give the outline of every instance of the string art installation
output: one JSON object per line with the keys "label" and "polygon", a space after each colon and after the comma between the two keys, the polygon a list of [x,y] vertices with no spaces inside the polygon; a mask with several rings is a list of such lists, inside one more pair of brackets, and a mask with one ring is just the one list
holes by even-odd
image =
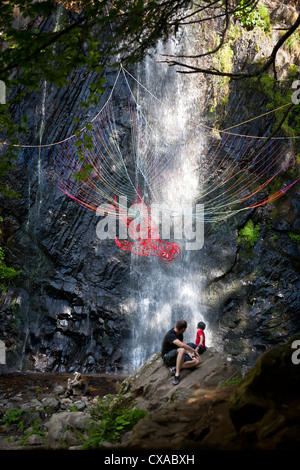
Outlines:
{"label": "string art installation", "polygon": [[[145,86],[124,68],[120,67],[110,93],[98,114],[80,131],[64,140],[50,144],[34,146],[21,146],[21,158],[26,165],[41,170],[41,184],[53,183],[67,196],[88,210],[95,212],[100,204],[107,202],[128,230],[129,240],[122,240],[116,236],[115,241],[120,249],[145,257],[159,257],[166,266],[180,257],[181,249],[177,243],[162,240],[149,209],[149,203],[165,201],[167,191],[178,192],[174,185],[175,173],[180,184],[180,165],[192,152],[196,155],[194,173],[198,175],[199,182],[195,201],[204,206],[203,217],[204,223],[214,223],[226,220],[242,211],[253,209],[274,202],[283,195],[300,180],[292,171],[280,182],[279,175],[287,175],[287,170],[295,170],[297,163],[296,152],[292,151],[290,138],[273,138],[236,134],[232,129],[218,130],[188,120],[194,135],[172,131],[165,120],[161,118],[162,111],[172,117],[181,112],[169,108],[149,91]],[[119,201],[121,196],[125,196],[132,203],[140,206],[140,223],[136,227]],[[55,171],[49,178],[48,166]]]}
{"label": "string art installation", "polygon": [[[151,212],[143,200],[138,189],[138,194],[133,201],[133,206],[138,205],[140,218],[138,223],[134,223],[134,220],[129,217],[122,207],[118,207],[119,218],[128,229],[128,233],[131,239],[136,240],[137,241],[119,240],[117,236],[115,239],[116,244],[123,250],[128,251],[140,256],[154,256],[159,257],[164,265],[168,265],[174,260],[178,259],[181,255],[181,251],[178,245],[174,242],[169,242],[161,240],[158,235],[158,228],[151,216]],[[117,203],[116,198],[115,199],[115,203]]]}

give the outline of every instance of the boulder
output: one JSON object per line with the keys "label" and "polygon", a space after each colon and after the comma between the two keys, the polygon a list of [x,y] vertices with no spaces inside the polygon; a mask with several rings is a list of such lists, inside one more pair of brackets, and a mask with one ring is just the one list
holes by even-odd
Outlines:
{"label": "boulder", "polygon": [[201,356],[201,365],[197,368],[193,370],[182,370],[180,383],[176,386],[173,385],[173,377],[169,368],[164,365],[160,353],[155,354],[140,368],[121,384],[120,391],[128,397],[134,400],[137,407],[148,410],[157,410],[167,407],[172,403],[189,399],[197,390],[213,388],[224,382],[240,377],[240,371],[230,357],[228,357],[218,352],[213,348],[209,348]]}
{"label": "boulder", "polygon": [[44,444],[43,439],[41,435],[35,434],[33,434],[28,437],[28,444],[31,445],[36,446],[40,446]]}
{"label": "boulder", "polygon": [[78,446],[82,441],[80,436],[84,435],[84,431],[87,429],[88,421],[90,417],[89,413],[79,412],[71,412],[67,411],[53,414],[49,420],[44,424],[47,430],[46,437],[46,445],[51,449],[57,449],[68,448],[71,446]]}
{"label": "boulder", "polygon": [[232,359],[219,353],[214,348],[209,348],[201,356],[202,364],[194,370],[181,370],[181,382],[177,385],[173,386],[173,377],[169,368],[164,365],[160,354],[154,354],[144,365],[121,384],[121,391],[127,399],[133,400],[136,407],[146,409],[148,414],[136,424],[131,432],[124,435],[122,439],[121,447],[128,449],[192,449],[201,447],[205,449],[228,449],[226,437],[235,431],[228,412],[228,405],[233,385],[229,385],[233,380],[241,377],[239,370]]}
{"label": "boulder", "polygon": [[42,402],[45,408],[51,410],[56,411],[59,409],[60,405],[60,404],[59,400],[54,397],[50,396],[42,399]]}
{"label": "boulder", "polygon": [[260,356],[255,366],[247,372],[244,378],[237,386],[231,398],[230,409],[230,414],[232,421],[236,428],[245,439],[255,441],[261,448],[298,448],[300,441],[300,401],[299,397],[300,381],[300,368],[297,350],[295,347],[300,345],[300,334],[293,336],[290,340],[267,351]]}
{"label": "boulder", "polygon": [[123,437],[121,447],[128,449],[159,449],[236,450],[240,449],[273,450],[293,450],[298,448],[300,443],[300,404],[299,393],[300,383],[299,366],[300,335],[296,335],[287,342],[270,349],[261,355],[253,368],[249,369],[243,378],[233,360],[209,348],[202,356],[203,362],[198,369],[191,371],[182,371],[182,379],[178,386],[173,386],[171,372],[163,363],[159,354],[154,355],[134,374],[122,383],[122,389],[127,397],[133,399],[136,406],[148,410],[148,414],[135,425],[132,431]]}

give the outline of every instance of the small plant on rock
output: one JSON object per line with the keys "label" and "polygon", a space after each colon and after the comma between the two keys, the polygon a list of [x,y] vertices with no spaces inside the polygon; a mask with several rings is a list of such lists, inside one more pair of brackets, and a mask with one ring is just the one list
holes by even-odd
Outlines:
{"label": "small plant on rock", "polygon": [[25,433],[24,434],[21,441],[19,443],[20,446],[25,446],[29,444],[29,437],[32,435],[38,435],[42,437],[43,440],[45,437],[45,433],[41,426],[41,421],[42,420],[38,419],[36,420],[35,420],[30,429]]}
{"label": "small plant on rock", "polygon": [[298,244],[300,244],[300,233],[297,233],[289,232],[289,236],[291,239],[293,241]]}
{"label": "small plant on rock", "polygon": [[110,442],[114,442],[118,441],[123,433],[130,431],[137,422],[146,415],[146,410],[137,409],[125,402],[121,394],[116,395],[118,396],[108,395],[100,400],[96,406],[91,409],[90,413],[93,420],[90,425],[87,431],[89,437],[83,444],[83,449],[91,449],[100,447],[104,441]]}
{"label": "small plant on rock", "polygon": [[244,243],[252,248],[258,239],[259,239],[260,235],[260,228],[259,224],[258,224],[254,226],[254,222],[250,219],[243,228],[239,231],[238,242],[240,244]]}
{"label": "small plant on rock", "polygon": [[5,414],[2,419],[0,423],[6,426],[7,426],[19,424],[21,420],[20,421],[21,414],[22,416],[25,412],[26,411],[16,408],[10,408]]}
{"label": "small plant on rock", "polygon": [[271,26],[269,14],[267,7],[263,4],[259,5],[258,8],[254,8],[254,9],[250,6],[248,6],[246,0],[240,0],[240,8],[235,12],[235,17],[239,19],[241,26],[248,30],[252,30],[256,27],[261,27],[264,31],[268,32],[271,30]]}

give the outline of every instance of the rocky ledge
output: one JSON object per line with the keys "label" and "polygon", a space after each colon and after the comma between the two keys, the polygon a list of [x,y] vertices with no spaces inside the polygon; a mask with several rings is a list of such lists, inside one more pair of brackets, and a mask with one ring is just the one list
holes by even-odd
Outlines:
{"label": "rocky ledge", "polygon": [[[124,380],[116,377],[106,393],[118,392],[124,401],[147,411],[147,415],[138,421],[131,431],[124,434],[118,443],[103,442],[101,448],[118,450],[151,449],[178,450],[182,449],[205,450],[239,450],[243,449],[272,450],[284,450],[297,449],[300,443],[300,401],[299,397],[300,369],[297,347],[300,343],[300,335],[296,335],[287,342],[268,350],[260,356],[255,366],[242,377],[238,367],[231,358],[209,348],[202,356],[202,365],[196,369],[182,371],[180,383],[174,387],[171,371],[163,364],[160,354],[154,354],[141,368]],[[33,393],[26,396],[20,392],[6,396],[1,389],[0,411],[3,417],[8,409],[27,411],[23,424],[27,429],[20,431],[14,423],[9,426],[1,424],[0,433],[0,449],[24,449],[24,434],[27,447],[38,449],[80,449],[85,439],[87,422],[91,422],[91,409],[100,398],[93,383],[95,376],[91,373],[87,394],[69,394],[68,388],[59,384],[47,393],[37,398]],[[38,419],[42,434],[33,432]],[[10,442],[4,440],[9,436]]]}
{"label": "rocky ledge", "polygon": [[300,443],[300,360],[296,348],[300,348],[300,335],[296,335],[287,342],[268,350],[260,356],[255,366],[248,370],[243,379],[236,365],[225,356],[209,349],[202,356],[203,364],[193,372],[183,371],[181,383],[177,386],[172,386],[172,377],[158,356],[153,356],[140,370],[122,383],[124,393],[134,398],[136,405],[149,411],[147,417],[139,421],[130,433],[124,437],[122,446],[128,449],[147,449],[240,450],[244,449],[271,450],[296,450]]}

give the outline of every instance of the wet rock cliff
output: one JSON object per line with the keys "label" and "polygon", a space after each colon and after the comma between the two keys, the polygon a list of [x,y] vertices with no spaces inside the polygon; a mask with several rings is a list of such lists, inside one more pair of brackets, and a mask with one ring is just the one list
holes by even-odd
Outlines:
{"label": "wet rock cliff", "polygon": [[[126,336],[127,328],[120,306],[125,295],[129,266],[113,241],[101,244],[96,235],[97,218],[94,213],[86,210],[67,197],[56,186],[57,181],[53,178],[54,164],[54,155],[51,147],[40,153],[34,148],[30,154],[20,153],[16,168],[9,176],[9,182],[21,196],[10,200],[1,197],[1,213],[4,219],[2,229],[2,243],[5,247],[7,261],[22,270],[21,276],[1,296],[1,339],[6,343],[8,368],[21,370],[62,371],[78,369],[96,371],[110,369],[114,370],[121,357],[121,339]],[[81,70],[75,70],[70,78],[71,86],[59,89],[46,82],[42,83],[40,92],[27,95],[25,101],[15,110],[16,120],[26,113],[28,117],[28,139],[21,144],[36,145],[57,142],[74,134],[78,126],[73,119],[78,118],[83,125],[93,118],[106,101],[115,80],[117,70],[107,68],[106,73],[106,89],[100,103],[87,110],[79,105],[86,99],[96,74]],[[53,18],[41,22],[37,18],[35,26],[47,30],[53,28]],[[116,98],[121,107],[122,98],[119,94]]]}
{"label": "wet rock cliff", "polygon": [[[124,307],[132,292],[137,292],[142,283],[147,284],[151,273],[164,269],[160,266],[148,271],[146,258],[132,277],[130,255],[119,250],[113,240],[103,244],[96,237],[97,217],[67,197],[52,184],[52,160],[50,151],[42,162],[43,171],[47,174],[47,185],[40,183],[36,167],[33,172],[21,159],[9,179],[22,197],[10,200],[1,198],[1,213],[3,217],[3,237],[7,262],[22,270],[21,276],[1,296],[0,312],[1,320],[1,338],[7,347],[7,364],[8,368],[66,372],[79,369],[84,372],[95,372],[117,369],[126,351],[124,345],[138,321],[133,321]],[[253,209],[226,222],[205,226],[205,243],[203,249],[188,259],[187,270],[203,281],[199,292],[201,312],[209,326],[215,347],[232,357],[242,366],[252,365],[259,355],[271,346],[287,339],[299,329],[299,256],[299,192],[297,184],[280,199],[266,206]],[[59,141],[71,135],[76,129],[72,117],[79,116],[81,123],[85,123],[97,113],[109,95],[117,70],[106,69],[107,88],[100,104],[85,111],[80,108],[80,103],[86,96],[88,84],[93,81],[93,74],[78,70],[72,74],[72,87],[59,91],[45,83],[40,93],[27,96],[22,108],[15,111],[20,115],[29,110],[29,124],[30,134],[26,143],[35,144]],[[199,82],[201,90],[198,112],[206,123],[226,128],[262,114],[270,99],[266,89],[260,89],[247,82],[220,81],[203,76]],[[240,70],[246,59],[259,61],[263,52],[269,53],[280,32],[268,34],[257,28],[247,32],[237,24],[231,33],[226,55],[218,58],[226,67]],[[238,129],[242,133],[253,135],[270,135],[275,124],[273,115],[268,115],[262,120],[250,122]],[[278,61],[280,73],[290,77],[290,64],[299,67],[298,46],[281,51]],[[287,27],[292,20],[291,10],[269,1],[271,23]],[[194,48],[210,43],[215,44],[214,28],[190,32],[185,46],[192,42]],[[259,229],[259,235],[253,244],[244,243],[238,235],[250,219]],[[296,169],[272,183],[275,191],[295,179]],[[121,144],[124,154],[130,154],[130,145],[124,122],[124,138]],[[116,98],[119,104],[118,118],[122,124],[122,105],[125,95],[120,88]],[[137,319],[143,306],[137,303],[133,308]],[[154,298],[158,295],[156,290],[148,295]],[[135,331],[135,341],[140,341],[139,333]],[[168,283],[161,291],[167,295]],[[140,325],[140,334],[144,333],[143,325]],[[171,274],[164,272],[165,278],[169,278]],[[176,75],[176,70],[167,71]]]}

